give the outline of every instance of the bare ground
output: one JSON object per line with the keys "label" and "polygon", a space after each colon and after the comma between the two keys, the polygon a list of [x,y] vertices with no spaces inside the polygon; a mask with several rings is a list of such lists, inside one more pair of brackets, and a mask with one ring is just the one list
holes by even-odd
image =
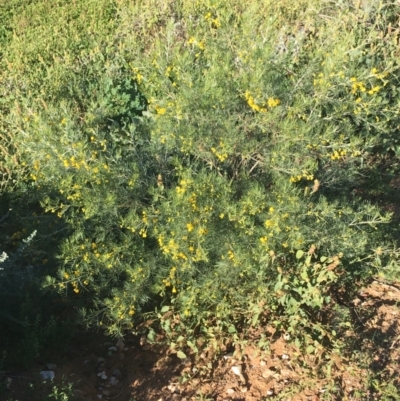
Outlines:
{"label": "bare ground", "polygon": [[[56,383],[73,383],[74,399],[85,401],[109,400],[124,401],[186,401],[203,400],[226,401],[256,401],[270,399],[290,401],[399,399],[400,389],[399,371],[400,365],[400,285],[376,281],[360,292],[348,309],[357,323],[339,332],[347,344],[344,348],[327,350],[318,348],[309,355],[300,352],[288,335],[275,333],[271,328],[263,328],[271,340],[268,350],[259,348],[260,332],[254,332],[233,349],[217,354],[203,350],[197,357],[191,356],[183,360],[165,346],[148,343],[145,337],[132,337],[117,343],[100,335],[94,336],[83,333],[74,343],[67,354],[60,358],[55,355],[51,361],[41,361],[28,372],[0,372],[4,387],[0,394],[0,401],[14,401],[43,400]],[[39,372],[45,369],[48,362],[56,363],[54,383],[40,381]]]}

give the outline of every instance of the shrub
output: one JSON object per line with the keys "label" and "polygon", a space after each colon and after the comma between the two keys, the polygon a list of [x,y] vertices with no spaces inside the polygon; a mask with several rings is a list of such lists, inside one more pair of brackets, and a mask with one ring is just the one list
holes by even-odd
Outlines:
{"label": "shrub", "polygon": [[[38,13],[29,28],[21,28],[22,40],[9,40],[6,56],[9,64],[1,79],[8,84],[6,127],[17,132],[13,145],[18,150],[20,167],[29,170],[20,184],[48,212],[72,229],[58,248],[59,275],[50,274],[46,284],[80,305],[85,324],[99,326],[115,336],[133,329],[145,312],[163,310],[176,315],[175,335],[191,336],[199,327],[211,337],[216,326],[234,334],[241,327],[268,323],[321,341],[335,337],[324,318],[326,310],[345,293],[349,296],[375,273],[379,263],[397,267],[396,252],[376,251],[388,248],[390,214],[376,202],[366,174],[379,174],[378,158],[387,158],[393,171],[397,171],[398,138],[397,51],[398,33],[389,28],[399,12],[397,5],[372,2],[370,9],[344,2],[334,8],[326,2],[254,2],[245,5],[235,0],[229,0],[213,5],[208,2],[120,1],[103,9],[97,3],[81,4],[77,11],[60,2],[63,18],[60,27],[52,11],[45,24]],[[31,37],[54,32],[66,36],[64,41],[54,40],[45,48]],[[164,328],[171,319],[161,318]],[[82,18],[82,7],[87,7],[87,15]]]}

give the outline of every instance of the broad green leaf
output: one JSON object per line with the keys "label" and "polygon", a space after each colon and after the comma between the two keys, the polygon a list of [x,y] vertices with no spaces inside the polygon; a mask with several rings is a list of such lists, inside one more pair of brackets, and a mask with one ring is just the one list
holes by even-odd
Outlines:
{"label": "broad green leaf", "polygon": [[185,353],[181,351],[178,351],[177,353],[177,357],[181,359],[186,359],[187,357]]}

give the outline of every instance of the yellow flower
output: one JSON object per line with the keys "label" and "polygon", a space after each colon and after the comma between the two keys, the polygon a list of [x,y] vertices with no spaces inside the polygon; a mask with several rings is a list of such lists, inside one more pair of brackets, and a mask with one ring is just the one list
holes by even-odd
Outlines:
{"label": "yellow flower", "polygon": [[269,98],[267,101],[268,106],[271,108],[275,107],[279,105],[281,103],[279,99],[273,98]]}
{"label": "yellow flower", "polygon": [[274,222],[271,220],[266,220],[264,224],[267,228],[272,227],[274,226]]}
{"label": "yellow flower", "polygon": [[156,114],[159,115],[164,115],[166,113],[167,109],[159,106],[156,106]]}
{"label": "yellow flower", "polygon": [[189,223],[186,225],[188,231],[190,232],[193,231],[194,227],[193,224]]}

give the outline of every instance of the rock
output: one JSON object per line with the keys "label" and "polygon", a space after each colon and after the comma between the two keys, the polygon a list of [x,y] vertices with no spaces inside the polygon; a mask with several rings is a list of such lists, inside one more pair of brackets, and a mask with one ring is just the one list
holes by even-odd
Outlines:
{"label": "rock", "polygon": [[46,366],[49,371],[55,370],[57,367],[57,365],[53,363],[47,363]]}
{"label": "rock", "polygon": [[110,381],[110,385],[115,386],[119,383],[119,380],[117,379],[113,376],[111,376],[109,380]]}
{"label": "rock", "polygon": [[40,374],[42,378],[42,379],[47,380],[53,380],[55,378],[55,374],[54,371],[50,371],[50,370],[48,371],[41,371]]}
{"label": "rock", "polygon": [[117,347],[113,346],[110,346],[108,349],[108,351],[112,352],[116,352],[117,351]]}
{"label": "rock", "polygon": [[105,371],[101,371],[103,372],[100,372],[96,375],[99,377],[101,377],[101,379],[105,380],[107,379],[107,375],[106,375]]}
{"label": "rock", "polygon": [[177,389],[177,387],[175,385],[171,384],[166,387],[173,393],[175,393]]}
{"label": "rock", "polygon": [[230,395],[235,393],[235,390],[232,388],[230,388],[226,390],[226,393]]}
{"label": "rock", "polygon": [[124,350],[125,346],[125,344],[122,339],[119,339],[116,344],[117,348],[121,351]]}

